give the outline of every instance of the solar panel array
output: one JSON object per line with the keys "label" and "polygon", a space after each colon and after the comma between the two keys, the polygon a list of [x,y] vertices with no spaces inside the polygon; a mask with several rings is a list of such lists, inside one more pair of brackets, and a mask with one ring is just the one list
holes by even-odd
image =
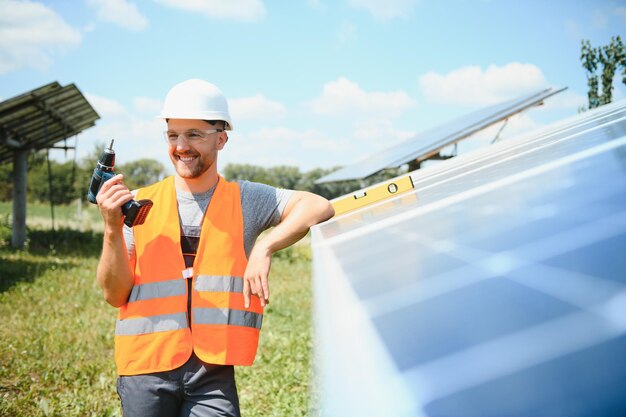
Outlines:
{"label": "solar panel array", "polygon": [[314,262],[315,320],[322,416],[337,416],[587,416],[622,415],[626,409],[626,173],[626,101],[621,101],[412,173],[415,189],[386,201],[340,216],[313,228],[312,239]]}
{"label": "solar panel array", "polygon": [[94,125],[99,116],[80,91],[73,83],[62,87],[57,81],[4,101],[0,103],[0,162],[11,160],[15,149],[44,149],[66,138],[73,136]]}
{"label": "solar panel array", "polygon": [[417,159],[423,160],[437,153],[442,149],[459,141],[485,128],[505,119],[530,107],[540,104],[547,98],[565,90],[565,88],[558,89],[546,88],[521,97],[496,104],[464,116],[443,125],[430,129],[385,150],[376,153],[364,159],[325,176],[315,181],[319,183],[366,178],[386,168],[395,168]]}

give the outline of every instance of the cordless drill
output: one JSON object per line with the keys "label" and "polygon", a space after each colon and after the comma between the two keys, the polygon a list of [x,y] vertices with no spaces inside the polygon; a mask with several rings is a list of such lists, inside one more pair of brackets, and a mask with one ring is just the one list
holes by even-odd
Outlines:
{"label": "cordless drill", "polygon": [[[97,204],[96,197],[103,183],[114,176],[115,152],[112,147],[114,140],[112,140],[109,148],[105,148],[93,172],[87,196],[89,202]],[[127,226],[131,227],[143,224],[153,204],[151,200],[145,199],[137,201],[132,200],[124,204],[121,209],[125,217],[124,222]]]}

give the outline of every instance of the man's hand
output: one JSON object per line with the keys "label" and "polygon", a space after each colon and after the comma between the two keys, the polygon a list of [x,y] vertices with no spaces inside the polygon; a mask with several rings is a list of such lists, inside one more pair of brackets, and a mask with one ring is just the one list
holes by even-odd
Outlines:
{"label": "man's hand", "polygon": [[268,278],[271,265],[272,252],[262,244],[256,244],[250,255],[244,277],[243,287],[244,301],[245,308],[249,308],[250,304],[250,294],[259,295],[261,306],[265,306],[269,301],[269,287]]}
{"label": "man's hand", "polygon": [[299,240],[307,234],[310,227],[334,216],[334,210],[329,201],[322,197],[312,193],[295,190],[283,212],[280,223],[253,247],[244,276],[244,295],[245,307],[249,308],[250,294],[258,294],[262,306],[269,302],[269,292],[268,277],[271,264],[271,257],[274,252],[286,248]]}
{"label": "man's hand", "polygon": [[123,216],[121,210],[121,206],[127,202],[133,199],[133,195],[127,187],[122,182],[123,178],[123,174],[118,174],[107,181],[103,183],[97,195],[96,199],[100,212],[105,224],[105,228],[112,227],[121,226],[123,220]]}
{"label": "man's hand", "polygon": [[97,196],[96,200],[105,225],[102,253],[97,267],[96,278],[99,285],[102,289],[105,300],[114,307],[120,307],[126,303],[133,286],[134,279],[128,261],[128,255],[123,235],[123,215],[120,207],[134,197],[129,190],[122,182],[123,176],[117,175],[102,184]]}

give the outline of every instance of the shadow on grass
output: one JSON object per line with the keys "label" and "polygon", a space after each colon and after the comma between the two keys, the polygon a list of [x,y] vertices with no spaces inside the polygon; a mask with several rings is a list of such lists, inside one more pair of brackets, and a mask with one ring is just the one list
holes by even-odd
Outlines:
{"label": "shadow on grass", "polygon": [[33,254],[42,255],[50,254],[50,252],[60,255],[66,255],[80,257],[99,257],[101,251],[103,235],[102,232],[86,231],[79,231],[71,229],[60,229],[55,231],[49,230],[28,230],[28,251]]}
{"label": "shadow on grass", "polygon": [[78,265],[80,258],[97,258],[100,254],[102,242],[102,233],[90,231],[84,232],[68,229],[61,229],[56,231],[48,230],[29,230],[27,248],[23,250],[16,250],[9,247],[10,243],[6,241],[0,242],[0,292],[4,292],[19,282],[32,282],[38,277],[50,270],[68,270]]}
{"label": "shadow on grass", "polygon": [[0,278],[0,293],[6,291],[19,282],[32,282],[41,275],[50,270],[54,270],[61,271],[70,269],[78,264],[76,261],[67,258],[54,260],[30,257],[29,259],[22,257],[18,257],[14,258],[5,256],[6,250],[0,251],[0,271],[2,271]]}

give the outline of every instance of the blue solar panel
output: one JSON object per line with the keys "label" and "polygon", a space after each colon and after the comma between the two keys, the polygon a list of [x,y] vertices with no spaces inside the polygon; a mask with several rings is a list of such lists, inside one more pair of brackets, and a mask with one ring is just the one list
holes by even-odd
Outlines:
{"label": "blue solar panel", "polygon": [[618,415],[626,409],[626,255],[626,100],[581,115],[462,158],[455,158],[416,175],[414,191],[383,203],[340,216],[313,229],[313,241],[316,306],[315,312],[322,416],[377,415],[412,416],[453,416]]}
{"label": "blue solar panel", "polygon": [[423,132],[408,140],[382,151],[376,153],[364,159],[325,176],[315,181],[319,183],[366,178],[386,168],[394,168],[418,158],[436,153],[440,150],[489,126],[524,110],[529,107],[539,104],[547,98],[564,90],[548,88],[543,90],[485,108],[442,125]]}

